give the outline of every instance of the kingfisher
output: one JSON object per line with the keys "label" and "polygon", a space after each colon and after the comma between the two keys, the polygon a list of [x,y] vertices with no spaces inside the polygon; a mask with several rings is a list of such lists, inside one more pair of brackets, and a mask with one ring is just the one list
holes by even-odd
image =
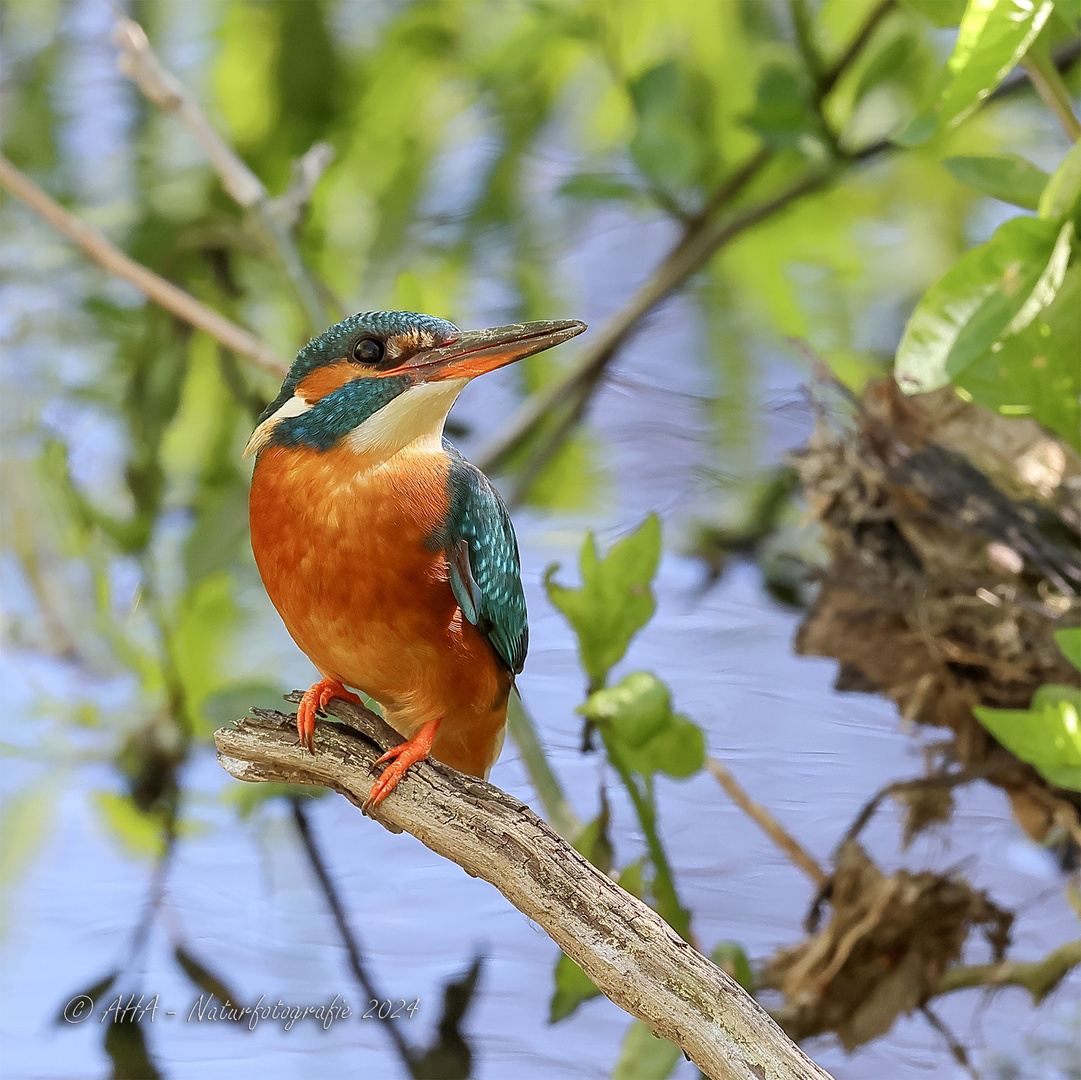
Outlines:
{"label": "kingfisher", "polygon": [[586,329],[580,321],[538,321],[463,332],[445,319],[412,312],[360,312],[335,325],[300,349],[276,398],[264,410],[244,452],[255,457],[249,504],[251,545],[265,589],[291,636],[321,674],[299,703],[296,721],[300,742],[313,754],[315,719],[333,697],[360,703],[350,686],[378,702],[389,724],[406,740],[377,760],[384,768],[365,805],[366,810],[386,799],[411,764],[431,756],[465,773],[486,778],[502,747],[509,694],[527,656],[528,628],[517,541],[508,511],[494,484],[443,437],[445,420],[459,393],[472,378],[563,343]]}

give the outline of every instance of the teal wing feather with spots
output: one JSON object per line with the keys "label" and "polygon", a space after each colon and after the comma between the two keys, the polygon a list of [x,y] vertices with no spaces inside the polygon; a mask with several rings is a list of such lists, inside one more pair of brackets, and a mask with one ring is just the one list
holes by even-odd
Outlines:
{"label": "teal wing feather with spots", "polygon": [[528,625],[517,544],[509,513],[498,492],[482,472],[463,458],[449,443],[444,443],[450,460],[448,512],[442,528],[433,541],[446,552],[452,590],[465,618],[487,637],[501,660],[514,675],[522,670],[528,646]]}

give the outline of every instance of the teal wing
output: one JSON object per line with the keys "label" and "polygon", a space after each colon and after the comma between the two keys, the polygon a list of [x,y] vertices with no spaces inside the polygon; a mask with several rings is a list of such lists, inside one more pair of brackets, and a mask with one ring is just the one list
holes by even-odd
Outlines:
{"label": "teal wing", "polygon": [[448,513],[443,526],[435,540],[446,552],[452,590],[465,618],[487,637],[502,661],[514,675],[522,670],[528,646],[528,625],[517,544],[509,513],[498,492],[483,473],[467,461],[450,444],[444,444],[450,460]]}

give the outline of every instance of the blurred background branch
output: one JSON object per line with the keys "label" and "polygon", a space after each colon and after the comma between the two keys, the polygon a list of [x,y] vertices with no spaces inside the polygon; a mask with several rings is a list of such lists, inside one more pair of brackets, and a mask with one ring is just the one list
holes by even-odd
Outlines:
{"label": "blurred background branch", "polygon": [[324,302],[324,295],[306,268],[290,232],[299,210],[298,196],[311,192],[330,159],[325,145],[309,151],[301,161],[300,184],[290,198],[295,205],[283,216],[277,212],[262,182],[217,133],[195,101],[187,94],[179,80],[163,67],[151,48],[143,28],[132,19],[118,14],[112,39],[120,50],[118,65],[160,109],[176,115],[192,132],[220,177],[226,190],[242,208],[253,211],[269,244],[279,260],[307,322],[310,335],[315,336],[345,313],[339,312],[335,316]]}
{"label": "blurred background branch", "polygon": [[242,328],[206,306],[191,295],[130,258],[97,232],[81,222],[52,199],[4,157],[0,155],[0,183],[61,233],[78,245],[106,270],[132,285],[148,298],[190,325],[207,333],[228,348],[245,357],[276,376],[283,376],[289,365],[267,345]]}

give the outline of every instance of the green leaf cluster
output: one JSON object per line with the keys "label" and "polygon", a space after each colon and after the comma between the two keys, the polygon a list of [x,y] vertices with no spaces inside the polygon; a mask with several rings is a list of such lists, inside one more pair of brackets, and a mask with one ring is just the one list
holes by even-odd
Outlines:
{"label": "green leaf cluster", "polygon": [[[1030,764],[1049,782],[1072,791],[1081,791],[1081,687],[1048,683],[1037,690],[1028,710],[1008,710],[980,707],[973,710],[977,718],[1000,743],[1022,760]],[[1058,644],[1071,663],[1081,671],[1081,630],[1071,629],[1056,633]]]}
{"label": "green leaf cluster", "polygon": [[951,384],[967,397],[1007,415],[1031,415],[1075,447],[1081,447],[1081,245],[1077,234],[1081,221],[1081,143],[1071,149],[1055,173],[1040,184],[1042,173],[1019,158],[959,158],[946,162],[951,171],[983,191],[1016,204],[1038,208],[1038,217],[1015,217],[1003,223],[986,243],[974,248],[925,293],[909,320],[896,356],[895,376],[905,393],[926,392]]}
{"label": "green leaf cluster", "polygon": [[686,717],[672,712],[668,688],[651,673],[637,672],[628,675],[615,686],[595,691],[578,711],[596,725],[611,753],[616,755],[627,768],[647,778],[660,771],[677,778],[685,778],[698,771],[705,762],[705,744],[702,730]]}
{"label": "green leaf cluster", "polygon": [[1005,79],[1030,48],[1054,10],[1054,0],[971,0],[964,10],[953,50],[947,61],[933,104],[916,118],[898,137],[900,144],[910,146],[925,141],[940,131],[957,126]]}
{"label": "green leaf cluster", "polygon": [[558,584],[553,577],[560,567],[554,563],[545,573],[545,586],[550,600],[565,616],[577,633],[580,659],[593,688],[603,686],[612,667],[622,659],[631,640],[653,615],[655,603],[651,585],[660,557],[660,521],[651,513],[636,530],[613,545],[603,558],[598,556],[594,534],[588,534],[580,552],[581,587],[574,589]]}

